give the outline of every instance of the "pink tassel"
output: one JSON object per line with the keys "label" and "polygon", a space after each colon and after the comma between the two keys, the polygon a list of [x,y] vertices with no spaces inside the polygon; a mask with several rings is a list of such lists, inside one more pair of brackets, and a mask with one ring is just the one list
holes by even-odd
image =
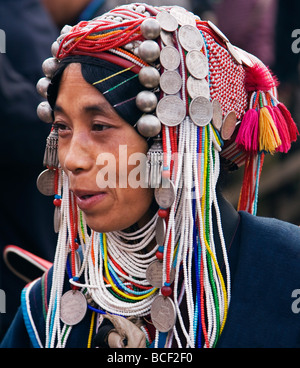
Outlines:
{"label": "pink tassel", "polygon": [[290,136],[290,141],[293,142],[297,140],[297,136],[299,135],[299,132],[295,122],[294,121],[290,113],[286,107],[283,103],[278,103],[277,106],[282,114],[284,118],[287,125]]}
{"label": "pink tassel", "polygon": [[240,125],[238,133],[236,139],[236,144],[246,151],[249,152],[257,152],[258,148],[258,136],[259,120],[259,116],[258,112],[254,109],[249,109],[245,114]]}
{"label": "pink tassel", "polygon": [[268,91],[279,84],[276,78],[272,75],[270,71],[266,66],[257,63],[251,67],[245,69],[246,74],[245,75],[245,87],[247,92],[260,91]]}
{"label": "pink tassel", "polygon": [[278,147],[276,151],[287,153],[291,147],[291,143],[289,131],[285,120],[280,110],[277,106],[273,106],[275,107],[269,108],[274,111],[273,112],[274,116],[274,120],[282,143],[281,146]]}

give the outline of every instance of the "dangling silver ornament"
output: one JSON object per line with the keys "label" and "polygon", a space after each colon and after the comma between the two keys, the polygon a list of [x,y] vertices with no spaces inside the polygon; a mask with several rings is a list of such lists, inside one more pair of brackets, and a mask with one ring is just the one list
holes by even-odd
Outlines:
{"label": "dangling silver ornament", "polygon": [[153,188],[158,188],[161,184],[162,178],[163,158],[163,154],[162,141],[160,137],[157,137],[153,139],[153,143],[147,153],[146,172],[146,179],[148,183],[148,187]]}
{"label": "dangling silver ornament", "polygon": [[146,67],[144,67],[140,70],[139,75],[139,80],[141,84],[147,88],[155,88],[159,85],[160,79],[160,75],[159,71],[155,68],[150,66]]}
{"label": "dangling silver ornament", "polygon": [[137,122],[137,128],[139,132],[139,133],[145,137],[154,137],[160,133],[161,129],[161,124],[158,118],[155,116],[151,114],[144,114]]}
{"label": "dangling silver ornament", "polygon": [[59,164],[58,157],[58,151],[57,153],[58,145],[58,134],[56,129],[53,129],[47,138],[45,151],[44,155],[43,164],[45,167],[52,168],[58,168]]}
{"label": "dangling silver ornament", "polygon": [[138,108],[142,111],[146,113],[148,113],[152,111],[156,108],[157,104],[157,99],[156,95],[152,92],[148,91],[141,91],[136,97],[136,104]]}

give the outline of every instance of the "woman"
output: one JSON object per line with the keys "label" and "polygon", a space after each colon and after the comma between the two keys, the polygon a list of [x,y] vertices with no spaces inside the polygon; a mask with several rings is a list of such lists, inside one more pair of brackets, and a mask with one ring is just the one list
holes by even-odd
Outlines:
{"label": "woman", "polygon": [[[44,164],[47,168],[38,179],[38,188],[47,195],[54,194],[55,226],[59,232],[56,256],[52,268],[41,278],[28,285],[22,293],[22,308],[1,346],[71,347],[290,347],[299,345],[296,314],[291,311],[291,293],[297,289],[300,233],[296,226],[269,219],[259,219],[250,214],[256,212],[258,183],[265,153],[286,152],[299,133],[286,108],[276,100],[276,82],[269,71],[258,59],[231,45],[228,39],[211,22],[202,22],[199,18],[179,7],[157,8],[143,4],[131,4],[113,10],[96,19],[65,29],[53,47],[54,57],[43,64],[46,78],[38,83],[38,90],[46,96],[49,102],[39,105],[38,116],[54,124],[47,142]],[[225,201],[217,189],[220,172],[244,165],[245,171],[238,212]]]}

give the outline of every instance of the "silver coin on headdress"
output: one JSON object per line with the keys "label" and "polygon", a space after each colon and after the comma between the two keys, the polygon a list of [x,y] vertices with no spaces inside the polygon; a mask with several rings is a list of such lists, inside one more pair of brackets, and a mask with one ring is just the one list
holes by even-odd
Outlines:
{"label": "silver coin on headdress", "polygon": [[178,27],[178,22],[175,17],[168,12],[166,11],[160,11],[156,16],[156,18],[160,25],[162,30],[169,32],[174,32]]}
{"label": "silver coin on headdress", "polygon": [[191,101],[189,108],[189,113],[190,117],[196,126],[204,126],[208,124],[211,120],[213,115],[213,110],[211,102],[206,98],[202,96],[198,96]]}
{"label": "silver coin on headdress", "polygon": [[204,79],[197,79],[192,76],[189,76],[187,80],[187,88],[189,96],[193,99],[199,96],[203,96],[209,99],[210,95],[210,91],[208,82]]}
{"label": "silver coin on headdress", "polygon": [[233,111],[229,111],[224,118],[221,130],[221,136],[223,140],[227,140],[230,139],[236,127],[237,121],[236,113]]}
{"label": "silver coin on headdress", "polygon": [[173,34],[170,32],[166,32],[168,31],[161,30],[160,35],[162,41],[165,46],[174,46],[173,38]]}
{"label": "silver coin on headdress", "polygon": [[212,101],[213,109],[213,113],[212,122],[215,128],[220,131],[222,124],[222,122],[223,118],[221,105],[219,101],[215,99],[215,100]]}
{"label": "silver coin on headdress", "polygon": [[203,53],[197,50],[192,50],[187,53],[186,58],[186,65],[189,72],[193,77],[197,79],[201,79],[205,78],[208,74],[208,63],[207,59]]}
{"label": "silver coin on headdress", "polygon": [[201,50],[204,44],[204,40],[201,34],[198,29],[194,26],[188,24],[183,26],[179,29],[178,34],[179,41],[181,45],[186,51],[197,50]]}
{"label": "silver coin on headdress", "polygon": [[179,125],[184,119],[186,115],[186,108],[181,98],[175,95],[167,95],[158,102],[156,110],[156,114],[160,121],[164,124],[171,127]]}
{"label": "silver coin on headdress", "polygon": [[170,95],[178,93],[182,87],[182,79],[180,75],[177,71],[173,70],[168,70],[161,74],[160,83],[161,90],[165,93]]}
{"label": "silver coin on headdress", "polygon": [[191,25],[196,26],[196,19],[194,15],[194,14],[179,6],[175,6],[170,9],[170,14],[173,15],[181,26],[187,25]]}
{"label": "silver coin on headdress", "polygon": [[171,46],[166,46],[161,50],[160,55],[160,62],[163,67],[168,70],[174,70],[178,68],[180,64],[180,55],[178,51],[175,47]]}

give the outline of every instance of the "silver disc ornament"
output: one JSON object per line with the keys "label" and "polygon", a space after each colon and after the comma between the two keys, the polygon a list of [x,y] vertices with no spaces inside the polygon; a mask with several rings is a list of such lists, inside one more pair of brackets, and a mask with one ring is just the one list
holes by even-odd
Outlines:
{"label": "silver disc ornament", "polygon": [[221,130],[221,136],[223,140],[227,140],[230,139],[235,129],[237,123],[237,119],[236,114],[234,111],[229,111],[231,112],[228,112],[224,119]]}
{"label": "silver disc ornament", "polygon": [[38,177],[36,183],[37,187],[40,192],[41,193],[46,196],[53,196],[55,193],[55,170],[53,170],[45,169]]}
{"label": "silver disc ornament", "polygon": [[190,117],[194,123],[194,124],[198,126],[202,126],[202,127],[210,123],[211,120],[213,115],[213,110],[211,102],[206,98],[202,96],[199,96],[192,100],[189,107],[189,111]]}
{"label": "silver disc ornament", "polygon": [[158,245],[163,245],[166,233],[166,224],[164,219],[160,217],[157,218],[156,227],[156,241]]}
{"label": "silver disc ornament", "polygon": [[163,332],[167,332],[173,328],[175,324],[176,320],[176,310],[173,302],[171,298],[162,296],[163,295],[158,295],[152,303],[151,308],[151,319],[153,324],[158,331]]}
{"label": "silver disc ornament", "polygon": [[86,313],[87,309],[87,302],[85,297],[80,291],[76,290],[70,290],[64,294],[61,299],[60,317],[61,321],[67,325],[73,326],[79,323],[84,317]]}
{"label": "silver disc ornament", "polygon": [[[156,260],[152,262],[151,262],[146,271],[146,278],[147,280],[150,284],[151,285],[156,288],[161,288],[163,285],[163,262],[159,261],[160,260]],[[175,278],[175,270],[172,266],[170,274],[170,283],[172,284]]]}
{"label": "silver disc ornament", "polygon": [[179,6],[175,6],[170,9],[170,14],[173,15],[181,26],[188,25],[196,26],[196,20],[194,14]]}
{"label": "silver disc ornament", "polygon": [[199,96],[203,96],[209,99],[210,95],[210,91],[208,82],[204,79],[197,79],[192,76],[189,76],[187,80],[187,88],[189,96],[193,99]]}
{"label": "silver disc ornament", "polygon": [[175,188],[173,182],[170,180],[165,179],[164,181],[164,185],[160,186],[159,188],[155,188],[154,194],[155,198],[156,201],[159,206],[166,209],[171,207],[175,200]]}
{"label": "silver disc ornament", "polygon": [[189,25],[184,25],[179,29],[178,34],[179,41],[181,45],[186,51],[197,50],[201,50],[204,44],[204,41],[202,36],[200,32],[195,26]]}
{"label": "silver disc ornament", "polygon": [[175,17],[168,12],[166,11],[161,11],[156,15],[156,19],[159,23],[161,27],[161,29],[167,32],[174,32],[178,27],[178,22]]}
{"label": "silver disc ornament", "polygon": [[156,114],[159,120],[165,125],[170,127],[179,125],[184,119],[186,115],[186,108],[182,99],[175,95],[169,95],[162,98],[158,103],[156,109]]}
{"label": "silver disc ornament", "polygon": [[212,101],[213,109],[213,113],[212,122],[215,128],[216,128],[219,132],[222,126],[222,122],[223,118],[222,114],[222,110],[220,102],[218,100],[214,100]]}
{"label": "silver disc ornament", "polygon": [[175,47],[171,46],[166,46],[161,50],[160,55],[160,62],[163,67],[168,70],[174,70],[178,68],[180,64],[180,55],[178,51]]}
{"label": "silver disc ornament", "polygon": [[178,93],[182,87],[182,79],[180,75],[177,71],[173,70],[168,70],[163,73],[162,74],[160,80],[160,86],[163,92],[170,95]]}
{"label": "silver disc ornament", "polygon": [[207,59],[203,53],[197,50],[192,50],[187,53],[186,58],[186,65],[189,72],[194,78],[199,79],[204,79],[208,74],[208,63]]}

